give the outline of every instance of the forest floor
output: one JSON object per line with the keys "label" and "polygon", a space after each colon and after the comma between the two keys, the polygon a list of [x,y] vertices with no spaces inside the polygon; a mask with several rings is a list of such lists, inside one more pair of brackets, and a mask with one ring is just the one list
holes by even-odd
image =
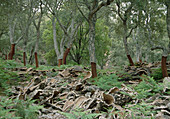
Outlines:
{"label": "forest floor", "polygon": [[[72,66],[66,65],[59,67],[41,66],[37,68],[29,66],[28,67],[24,67],[13,61],[5,61],[1,59],[0,70],[0,118],[7,119],[15,118],[32,119],[71,119],[141,119],[170,119],[170,77],[165,78],[163,79],[160,67],[160,63],[136,64],[136,66],[116,67],[113,69],[98,70],[98,78],[91,78],[91,73],[89,68],[81,66]],[[169,72],[170,67],[170,63],[167,63]]]}

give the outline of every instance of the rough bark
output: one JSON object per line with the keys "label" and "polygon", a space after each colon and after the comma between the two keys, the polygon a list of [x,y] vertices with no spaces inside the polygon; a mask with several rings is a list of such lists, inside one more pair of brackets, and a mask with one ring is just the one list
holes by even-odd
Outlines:
{"label": "rough bark", "polygon": [[62,59],[58,59],[58,66],[59,68],[62,64]]}
{"label": "rough bark", "polygon": [[40,67],[39,66],[38,61],[37,52],[34,53],[35,57],[36,68]]}
{"label": "rough bark", "polygon": [[8,59],[11,60],[12,60],[15,53],[15,44],[11,44],[11,49],[9,54],[8,55]]}
{"label": "rough bark", "polygon": [[98,77],[97,76],[96,63],[95,62],[91,62],[91,66],[92,74],[92,78]]}
{"label": "rough bark", "polygon": [[23,52],[23,58],[24,66],[26,66],[26,52]]}
{"label": "rough bark", "polygon": [[166,64],[167,57],[163,56],[162,57],[161,65],[162,73],[163,77],[168,77],[167,67]]}
{"label": "rough bark", "polygon": [[66,65],[66,59],[70,51],[70,48],[67,48],[64,53],[63,60],[63,64]]}

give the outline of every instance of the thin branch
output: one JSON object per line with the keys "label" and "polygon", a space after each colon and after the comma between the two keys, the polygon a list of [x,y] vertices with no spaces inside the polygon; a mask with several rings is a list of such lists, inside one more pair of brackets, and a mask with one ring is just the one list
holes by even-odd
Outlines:
{"label": "thin branch", "polygon": [[131,29],[129,33],[126,37],[127,38],[131,35],[132,31],[137,28],[138,25],[136,23],[136,26],[132,28]]}
{"label": "thin branch", "polygon": [[101,9],[103,6],[107,6],[111,4],[114,0],[107,0],[107,2],[104,2],[104,1],[98,5],[99,6],[92,10],[94,11],[91,12],[91,16]]}
{"label": "thin branch", "polygon": [[118,6],[118,12],[117,10],[118,15],[123,22],[125,20],[120,13],[120,6],[118,2],[116,2],[117,8]]}
{"label": "thin branch", "polygon": [[76,4],[76,8],[77,7],[79,11],[86,20],[88,22],[89,22],[88,18],[87,18],[79,7],[76,0],[74,0]]}
{"label": "thin branch", "polygon": [[19,44],[18,43],[23,37],[23,35],[20,37],[19,38],[15,43],[15,44]]}
{"label": "thin branch", "polygon": [[158,49],[160,49],[164,51],[164,48],[160,46],[156,46],[151,48],[152,51]]}

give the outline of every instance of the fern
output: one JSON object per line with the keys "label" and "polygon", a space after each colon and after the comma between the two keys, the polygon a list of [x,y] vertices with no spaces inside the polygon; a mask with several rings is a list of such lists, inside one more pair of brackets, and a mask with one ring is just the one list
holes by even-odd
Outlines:
{"label": "fern", "polygon": [[98,116],[102,114],[96,113],[89,113],[89,110],[85,111],[82,110],[84,109],[78,108],[76,109],[75,110],[70,112],[71,113],[62,112],[58,112],[63,115],[69,119],[93,119]]}
{"label": "fern", "polygon": [[152,96],[156,94],[156,93],[160,93],[160,95],[163,90],[163,84],[157,83],[153,78],[149,77],[147,77],[143,78],[143,81],[134,88],[138,93],[137,98],[141,99],[146,98],[149,96]]}

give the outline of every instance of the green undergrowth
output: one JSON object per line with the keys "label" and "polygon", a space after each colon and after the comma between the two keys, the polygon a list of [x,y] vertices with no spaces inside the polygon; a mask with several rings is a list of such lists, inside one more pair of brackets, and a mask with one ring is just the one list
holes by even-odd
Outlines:
{"label": "green undergrowth", "polygon": [[138,94],[137,97],[139,99],[141,99],[148,98],[148,97],[156,95],[157,93],[162,94],[164,86],[163,87],[163,83],[159,83],[154,80],[153,77],[145,76],[143,76],[142,79],[142,81],[135,87],[134,88]]}
{"label": "green undergrowth", "polygon": [[18,75],[16,73],[9,70],[7,69],[11,68],[15,68],[20,64],[18,64],[15,62],[11,60],[12,61],[7,60],[9,61],[5,61],[1,59],[0,60],[1,64],[0,65],[0,92],[1,90],[0,94],[2,94],[2,92],[5,93],[7,93],[10,86],[12,85],[16,85],[18,81]]}
{"label": "green undergrowth", "polygon": [[0,100],[0,119],[38,119],[38,111],[43,108],[43,106],[39,106],[34,104],[35,100],[25,100],[27,101],[15,99],[10,99],[6,97],[1,97]]}
{"label": "green undergrowth", "polygon": [[161,80],[163,78],[162,73],[162,69],[160,68],[156,68],[158,69],[152,69],[151,77],[152,77],[156,80]]}
{"label": "green undergrowth", "polygon": [[89,110],[85,111],[83,109],[79,108],[78,108],[74,110],[69,113],[63,112],[58,112],[63,115],[69,119],[96,119],[94,118],[98,116],[102,114],[98,113],[89,113]]}
{"label": "green undergrowth", "polygon": [[96,78],[90,79],[90,82],[95,85],[104,90],[109,90],[111,88],[116,87],[120,88],[123,82],[119,82],[118,79],[119,78],[116,74],[112,74],[110,75],[105,75],[99,76]]}

